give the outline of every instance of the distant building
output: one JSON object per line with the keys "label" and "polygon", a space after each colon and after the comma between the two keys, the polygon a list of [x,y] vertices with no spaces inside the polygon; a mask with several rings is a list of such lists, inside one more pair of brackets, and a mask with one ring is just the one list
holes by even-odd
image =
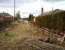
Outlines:
{"label": "distant building", "polygon": [[12,21],[13,20],[13,16],[8,13],[0,13],[0,22],[7,21]]}
{"label": "distant building", "polygon": [[28,18],[22,18],[22,20],[24,20],[28,21]]}
{"label": "distant building", "polygon": [[3,13],[5,12],[1,13],[0,12],[0,16],[4,16],[8,17],[13,16],[8,13]]}

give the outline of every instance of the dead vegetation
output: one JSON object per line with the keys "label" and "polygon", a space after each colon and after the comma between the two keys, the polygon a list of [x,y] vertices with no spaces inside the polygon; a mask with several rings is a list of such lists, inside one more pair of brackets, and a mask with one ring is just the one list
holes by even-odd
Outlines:
{"label": "dead vegetation", "polygon": [[[6,32],[0,33],[0,50],[38,50],[38,49],[41,50],[41,49],[43,50],[43,44],[42,43],[44,43],[44,45],[46,45],[46,43],[44,43],[44,38],[46,42],[46,38],[49,39],[47,38],[49,36],[48,33],[46,31],[44,32],[44,31],[40,30],[37,27],[34,27],[33,25],[30,24],[30,23],[27,23],[28,22],[22,21],[18,23],[16,22],[16,24],[15,25],[8,28],[8,30]],[[35,40],[38,40],[38,41],[35,41]],[[39,41],[42,41],[39,43]],[[29,43],[30,40],[31,42]],[[40,40],[41,38],[42,40]],[[32,42],[31,40],[33,40]],[[40,45],[41,43],[42,45]],[[51,50],[53,50],[52,48]],[[55,44],[52,44],[55,45]],[[36,39],[34,40],[34,39]],[[30,46],[30,45],[32,45]],[[46,48],[46,46],[45,47]],[[42,47],[40,48],[40,47]],[[28,41],[28,42],[27,41]],[[33,44],[34,43],[34,44]],[[50,47],[50,46],[49,46]],[[52,47],[53,48],[53,47]],[[48,49],[49,49],[49,48]],[[47,50],[47,49],[46,49]],[[59,49],[58,50],[59,50]]]}

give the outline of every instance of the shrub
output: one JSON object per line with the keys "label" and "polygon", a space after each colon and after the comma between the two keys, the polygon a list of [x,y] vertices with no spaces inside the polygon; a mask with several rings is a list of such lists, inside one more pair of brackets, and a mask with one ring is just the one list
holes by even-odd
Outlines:
{"label": "shrub", "polygon": [[64,31],[65,29],[65,11],[63,11],[53,14],[53,16],[51,15],[39,16],[36,18],[36,23],[38,26],[39,27],[46,27],[47,28],[56,30],[57,29],[60,31]]}

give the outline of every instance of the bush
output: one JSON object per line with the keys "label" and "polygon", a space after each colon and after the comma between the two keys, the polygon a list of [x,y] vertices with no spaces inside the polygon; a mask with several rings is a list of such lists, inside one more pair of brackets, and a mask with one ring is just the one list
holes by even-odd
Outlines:
{"label": "bush", "polygon": [[34,16],[31,14],[29,14],[29,18],[28,21],[33,21]]}
{"label": "bush", "polygon": [[53,16],[51,15],[42,16],[38,16],[36,19],[36,23],[38,26],[39,27],[46,27],[47,28],[56,30],[57,29],[60,31],[64,31],[65,29],[65,11],[63,11],[53,14]]}
{"label": "bush", "polygon": [[20,18],[21,20],[20,12],[19,10],[16,14],[16,19],[18,22]]}

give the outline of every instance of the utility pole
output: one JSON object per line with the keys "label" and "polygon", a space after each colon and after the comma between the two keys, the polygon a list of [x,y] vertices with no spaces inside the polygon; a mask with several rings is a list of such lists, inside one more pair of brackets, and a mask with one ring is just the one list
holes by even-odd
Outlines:
{"label": "utility pole", "polygon": [[13,21],[14,23],[15,12],[15,0],[14,1],[14,12]]}
{"label": "utility pole", "polygon": [[41,16],[43,16],[43,8],[41,8]]}

